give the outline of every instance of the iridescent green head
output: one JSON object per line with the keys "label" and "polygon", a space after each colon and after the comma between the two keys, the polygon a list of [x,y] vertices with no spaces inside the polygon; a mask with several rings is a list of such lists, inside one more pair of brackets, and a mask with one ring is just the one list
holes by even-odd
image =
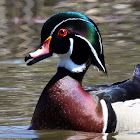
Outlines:
{"label": "iridescent green head", "polygon": [[41,47],[42,51],[35,53],[30,53],[30,58],[36,58],[27,64],[31,65],[49,56],[53,53],[57,53],[58,54],[60,59],[59,60],[58,67],[64,67],[72,72],[82,72],[86,67],[87,63],[90,58],[92,64],[105,73],[107,73],[106,71],[103,52],[103,48],[101,36],[97,27],[95,23],[90,19],[84,15],[76,12],[61,12],[59,13],[54,15],[44,23],[41,33],[41,44],[39,48]]}

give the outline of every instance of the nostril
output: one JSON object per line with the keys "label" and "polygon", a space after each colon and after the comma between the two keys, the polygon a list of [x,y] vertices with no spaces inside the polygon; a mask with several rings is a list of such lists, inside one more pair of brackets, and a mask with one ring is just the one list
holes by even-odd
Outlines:
{"label": "nostril", "polygon": [[43,49],[42,45],[39,49]]}

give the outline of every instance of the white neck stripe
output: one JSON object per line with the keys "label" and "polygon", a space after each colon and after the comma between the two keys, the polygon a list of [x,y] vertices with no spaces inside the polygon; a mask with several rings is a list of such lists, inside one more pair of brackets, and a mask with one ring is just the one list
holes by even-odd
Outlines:
{"label": "white neck stripe", "polygon": [[105,100],[101,99],[100,102],[102,107],[103,115],[104,124],[103,128],[102,133],[105,133],[107,128],[108,120],[108,110]]}
{"label": "white neck stripe", "polygon": [[98,57],[98,55],[96,51],[90,42],[85,38],[79,35],[74,35],[82,39],[87,42],[93,54],[100,65],[103,69],[105,73],[105,69],[100,60]]}
{"label": "white neck stripe", "polygon": [[69,38],[70,42],[69,52],[68,50],[68,52],[64,54],[60,54],[58,55],[59,57],[59,61],[57,67],[58,68],[59,67],[63,67],[67,69],[72,72],[77,72],[75,73],[80,72],[84,72],[82,71],[86,69],[86,63],[80,65],[76,64],[72,61],[70,57],[73,51],[73,46],[74,42],[73,38]]}

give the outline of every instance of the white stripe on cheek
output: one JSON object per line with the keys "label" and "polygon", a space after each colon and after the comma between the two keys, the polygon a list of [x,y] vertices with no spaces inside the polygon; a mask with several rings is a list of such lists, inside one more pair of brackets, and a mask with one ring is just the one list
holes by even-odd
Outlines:
{"label": "white stripe on cheek", "polygon": [[67,69],[72,72],[84,72],[82,71],[86,69],[86,63],[80,65],[76,64],[72,61],[70,57],[73,51],[73,46],[74,42],[73,38],[68,39],[70,40],[70,47],[68,52],[64,54],[60,54],[58,55],[60,59],[59,60],[57,67],[58,68],[59,67],[63,67]]}
{"label": "white stripe on cheek", "polygon": [[73,38],[69,38],[70,42],[70,56],[72,54],[73,50],[73,46],[74,42]]}

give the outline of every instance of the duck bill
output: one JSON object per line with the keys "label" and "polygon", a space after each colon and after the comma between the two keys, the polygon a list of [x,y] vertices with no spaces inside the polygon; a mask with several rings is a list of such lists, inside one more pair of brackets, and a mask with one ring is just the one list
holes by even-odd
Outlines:
{"label": "duck bill", "polygon": [[25,62],[30,59],[33,59],[31,61],[27,63],[28,66],[32,65],[48,57],[52,56],[53,53],[52,52],[50,49],[50,42],[52,38],[52,36],[49,36],[44,42],[44,43],[39,45],[39,46],[35,51],[28,54],[25,58]]}

